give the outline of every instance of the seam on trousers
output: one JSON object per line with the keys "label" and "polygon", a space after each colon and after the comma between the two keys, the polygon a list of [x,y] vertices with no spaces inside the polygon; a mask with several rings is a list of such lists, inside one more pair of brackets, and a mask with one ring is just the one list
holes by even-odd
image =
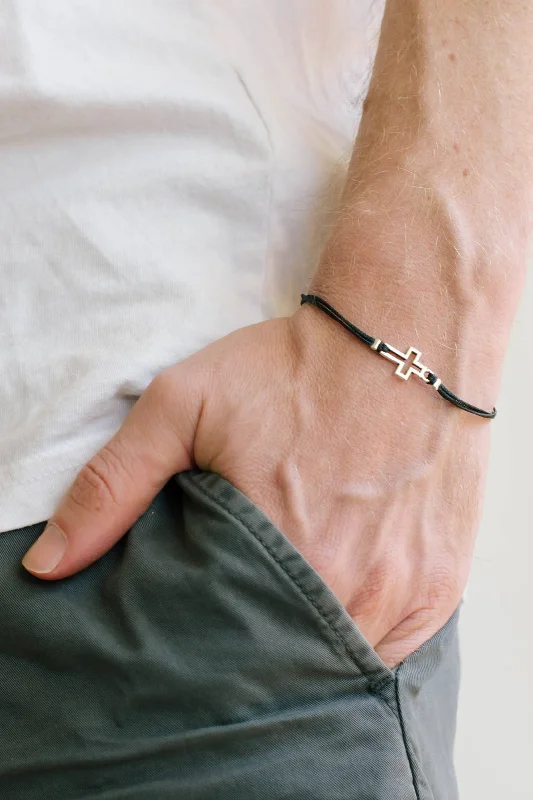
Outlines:
{"label": "seam on trousers", "polygon": [[399,685],[399,675],[401,664],[395,675],[395,693],[401,733],[411,774],[412,781],[415,793],[416,800],[423,800],[421,795],[419,786],[416,778],[414,764],[414,756],[408,742],[405,721],[402,709]]}
{"label": "seam on trousers", "polygon": [[[261,545],[264,549],[305,598],[312,606],[326,624],[335,639],[352,659],[362,674],[367,680],[370,686],[373,675],[369,673],[362,667],[356,654],[349,646],[330,620],[319,604],[300,583],[298,579],[294,576],[283,562],[266,542],[262,538],[258,533],[251,528],[247,522],[234,511],[223,501],[216,497],[203,487],[196,484],[194,484],[196,490],[207,497],[220,507],[222,507],[232,518],[243,526]],[[389,702],[388,704],[379,692],[380,699],[390,708]]]}
{"label": "seam on trousers", "polygon": [[[369,681],[368,690],[379,697],[380,700],[392,711],[395,718],[399,721],[399,711],[396,704],[392,699],[389,692],[385,690],[391,686],[391,677],[387,677],[375,682]],[[396,681],[396,677],[392,681],[395,686]]]}

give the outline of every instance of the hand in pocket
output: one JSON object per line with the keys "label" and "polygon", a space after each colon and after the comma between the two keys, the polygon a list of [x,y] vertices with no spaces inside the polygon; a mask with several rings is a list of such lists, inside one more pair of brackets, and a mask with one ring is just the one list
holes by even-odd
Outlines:
{"label": "hand in pocket", "polygon": [[441,627],[458,605],[468,574],[478,519],[488,448],[488,425],[439,402],[437,397],[384,375],[381,364],[329,320],[321,318],[314,309],[301,309],[291,318],[270,321],[237,331],[160,374],[143,394],[114,438],[83,468],[52,519],[52,524],[25,557],[24,566],[37,577],[53,580],[73,574],[100,557],[126,532],[172,475],[195,465],[222,475],[256,503],[318,571],[388,666],[396,665]]}

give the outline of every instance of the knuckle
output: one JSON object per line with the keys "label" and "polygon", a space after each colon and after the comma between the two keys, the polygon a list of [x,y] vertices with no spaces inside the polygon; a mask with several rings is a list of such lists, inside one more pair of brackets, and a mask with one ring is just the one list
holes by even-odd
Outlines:
{"label": "knuckle", "polygon": [[456,573],[451,566],[440,566],[438,569],[433,571],[427,583],[428,607],[434,607],[447,606],[459,599],[461,592],[460,582]]}
{"label": "knuckle", "polygon": [[368,593],[372,596],[381,596],[390,591],[390,587],[395,581],[398,570],[394,560],[389,554],[382,554],[379,560],[370,570],[367,576],[366,585]]}
{"label": "knuckle", "polygon": [[118,459],[110,447],[106,446],[102,451],[94,456],[82,469],[76,478],[68,497],[74,505],[83,509],[98,512],[110,504],[118,505],[116,490],[113,485],[113,479],[118,469],[117,463]]}
{"label": "knuckle", "polygon": [[357,612],[360,615],[371,614],[375,613],[376,609],[380,609],[386,601],[390,593],[391,586],[395,581],[395,570],[394,559],[385,555],[366,572],[364,582],[355,595],[350,605],[349,611]]}

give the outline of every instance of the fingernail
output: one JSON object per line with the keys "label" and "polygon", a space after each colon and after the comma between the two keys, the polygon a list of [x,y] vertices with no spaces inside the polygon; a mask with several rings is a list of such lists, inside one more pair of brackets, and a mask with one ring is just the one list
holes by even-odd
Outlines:
{"label": "fingernail", "polygon": [[49,523],[43,532],[26,554],[22,560],[22,565],[30,572],[36,574],[46,574],[52,571],[59,563],[62,559],[66,551],[67,545],[67,540],[65,535],[61,529],[54,523]]}

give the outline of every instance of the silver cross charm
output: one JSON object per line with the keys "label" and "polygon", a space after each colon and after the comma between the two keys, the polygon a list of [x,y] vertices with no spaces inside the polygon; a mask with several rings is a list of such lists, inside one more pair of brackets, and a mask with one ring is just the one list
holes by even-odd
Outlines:
{"label": "silver cross charm", "polygon": [[[421,352],[413,347],[409,347],[406,355],[387,343],[387,350],[379,350],[380,355],[397,364],[395,374],[404,380],[408,380],[411,374],[414,374],[426,383],[429,382],[428,378],[429,368],[424,365],[420,362]],[[370,348],[377,351],[382,341],[376,338]],[[438,389],[441,382],[438,378],[434,388]],[[407,366],[406,372],[403,369]]]}

